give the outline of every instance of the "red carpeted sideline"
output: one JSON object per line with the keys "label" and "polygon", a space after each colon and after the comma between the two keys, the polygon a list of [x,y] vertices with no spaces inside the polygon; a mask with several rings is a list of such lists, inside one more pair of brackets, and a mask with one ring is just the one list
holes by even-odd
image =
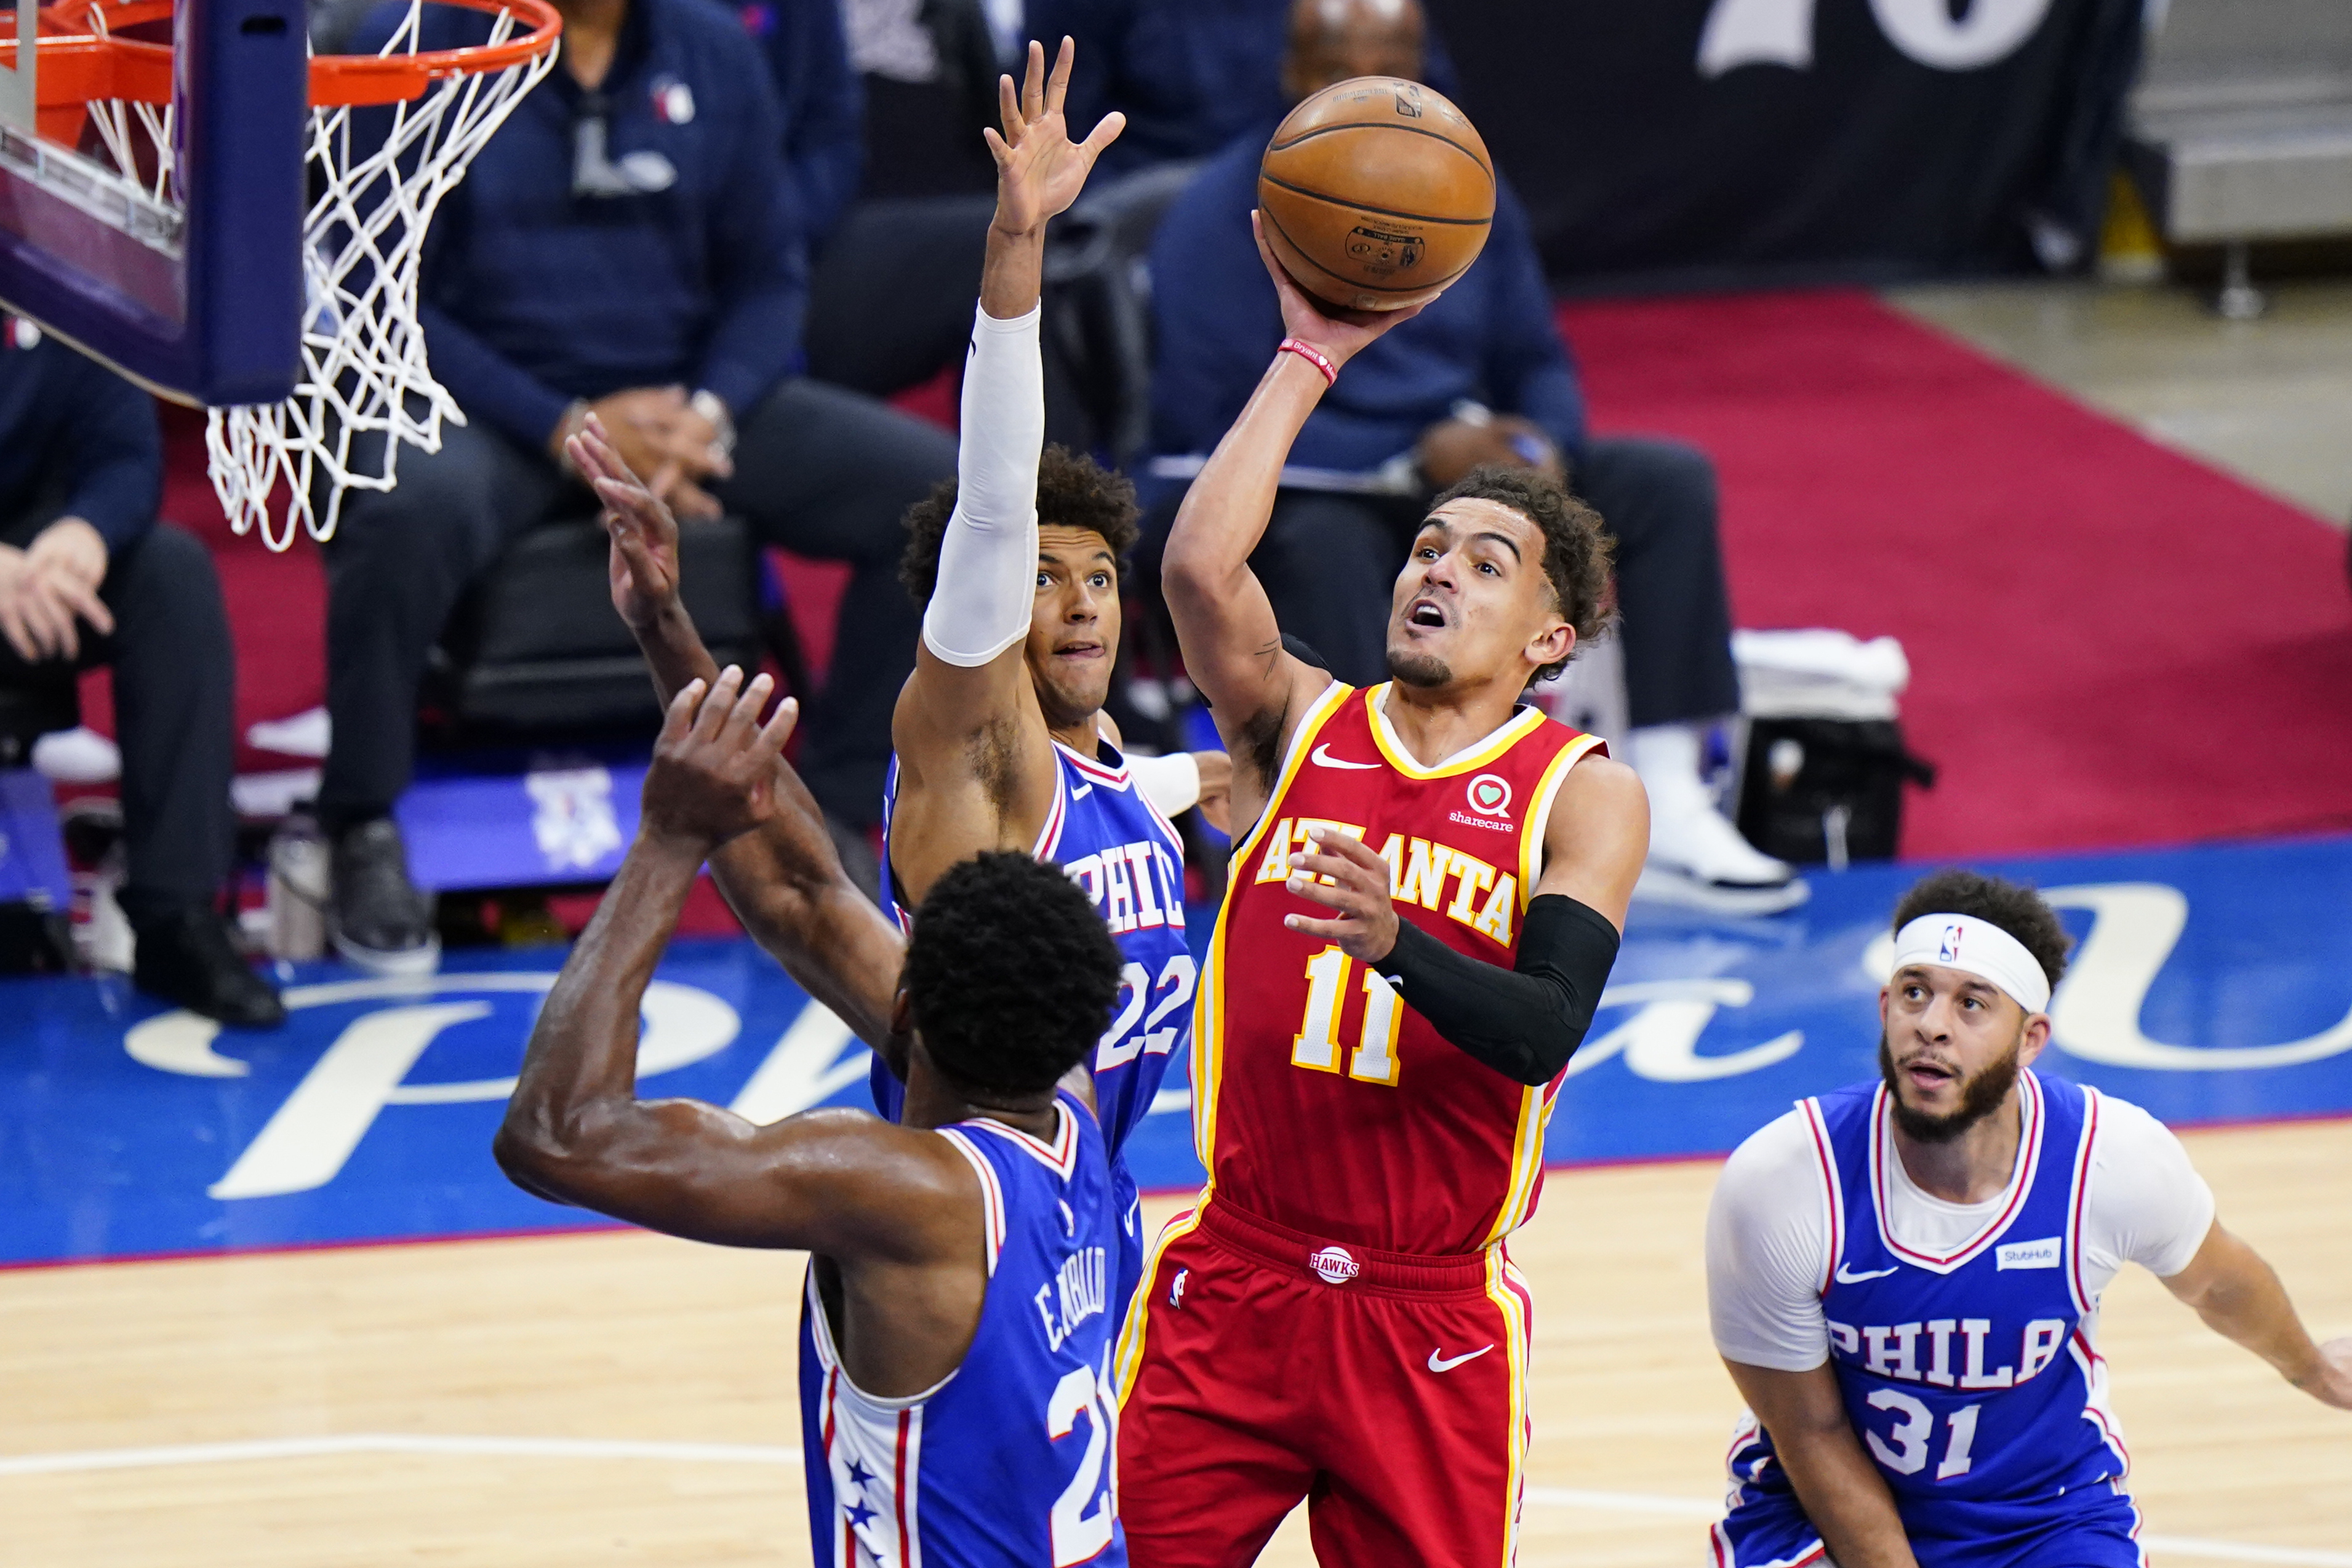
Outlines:
{"label": "red carpeted sideline", "polygon": [[1912,746],[1943,771],[1935,791],[1912,794],[1904,852],[1924,858],[2164,843],[2352,826],[2352,612],[2342,536],[2305,513],[2142,437],[1855,290],[1568,305],[1560,316],[1581,361],[1598,429],[1679,436],[1709,450],[1722,474],[1725,538],[1736,622],[1752,627],[1831,626],[1902,639],[1915,673],[1903,710]]}

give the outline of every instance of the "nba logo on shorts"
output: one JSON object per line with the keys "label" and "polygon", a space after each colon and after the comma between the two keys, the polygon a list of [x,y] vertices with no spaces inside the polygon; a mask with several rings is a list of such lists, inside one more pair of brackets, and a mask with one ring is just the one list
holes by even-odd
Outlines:
{"label": "nba logo on shorts", "polygon": [[1949,963],[1955,961],[1959,955],[1962,928],[1958,923],[1946,926],[1938,952],[1939,962]]}
{"label": "nba logo on shorts", "polygon": [[1481,773],[1470,781],[1467,790],[1467,801],[1474,810],[1487,816],[1507,816],[1512,792],[1507,781],[1494,773]]}
{"label": "nba logo on shorts", "polygon": [[1329,1246],[1312,1255],[1309,1263],[1314,1271],[1329,1285],[1341,1285],[1353,1278],[1360,1272],[1360,1267],[1349,1252],[1338,1246]]}

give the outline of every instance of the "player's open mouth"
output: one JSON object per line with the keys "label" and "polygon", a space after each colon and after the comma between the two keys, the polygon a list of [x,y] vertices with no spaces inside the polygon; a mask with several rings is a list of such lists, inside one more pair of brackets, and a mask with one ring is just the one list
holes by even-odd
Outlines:
{"label": "player's open mouth", "polygon": [[1104,657],[1104,646],[1097,642],[1084,642],[1062,646],[1054,650],[1056,658],[1091,660]]}
{"label": "player's open mouth", "polygon": [[1434,600],[1424,597],[1417,599],[1408,607],[1407,622],[1410,626],[1434,628],[1444,628],[1447,624],[1444,611]]}
{"label": "player's open mouth", "polygon": [[1917,1086],[1924,1089],[1932,1089],[1958,1079],[1958,1076],[1957,1070],[1928,1060],[1915,1060],[1903,1065],[1902,1071]]}

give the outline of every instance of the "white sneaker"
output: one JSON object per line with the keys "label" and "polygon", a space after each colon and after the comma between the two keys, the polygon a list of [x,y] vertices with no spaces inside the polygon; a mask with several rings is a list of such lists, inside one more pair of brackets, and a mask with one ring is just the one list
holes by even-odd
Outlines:
{"label": "white sneaker", "polygon": [[1790,865],[1754,848],[1710,804],[1686,799],[1653,803],[1650,850],[1633,897],[1716,913],[1740,916],[1779,913],[1804,903],[1811,889]]}
{"label": "white sneaker", "polygon": [[320,706],[277,720],[257,721],[246,731],[246,743],[256,750],[304,758],[324,759],[331,748],[331,722],[326,710]]}
{"label": "white sneaker", "polygon": [[35,770],[54,783],[89,784],[110,783],[121,777],[121,753],[114,741],[85,726],[42,735],[34,742],[30,761]]}

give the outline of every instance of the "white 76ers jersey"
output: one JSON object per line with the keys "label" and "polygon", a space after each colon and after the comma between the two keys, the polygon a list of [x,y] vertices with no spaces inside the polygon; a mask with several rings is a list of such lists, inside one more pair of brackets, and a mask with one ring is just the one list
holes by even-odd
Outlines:
{"label": "white 76ers jersey", "polygon": [[1050,1144],[989,1119],[973,1120],[939,1130],[971,1164],[982,1188],[988,1282],[978,1329],[960,1367],[934,1387],[908,1398],[883,1399],[859,1390],[843,1369],[812,1264],[803,1310],[801,1352],[802,1436],[815,1563],[823,1568],[1118,1568],[1127,1561],[1116,1501],[1116,1403],[1108,1374],[1116,1319],[1111,1280],[1122,1215],[1111,1190],[1101,1132],[1092,1115],[1066,1091],[1058,1096],[1058,1134]]}

